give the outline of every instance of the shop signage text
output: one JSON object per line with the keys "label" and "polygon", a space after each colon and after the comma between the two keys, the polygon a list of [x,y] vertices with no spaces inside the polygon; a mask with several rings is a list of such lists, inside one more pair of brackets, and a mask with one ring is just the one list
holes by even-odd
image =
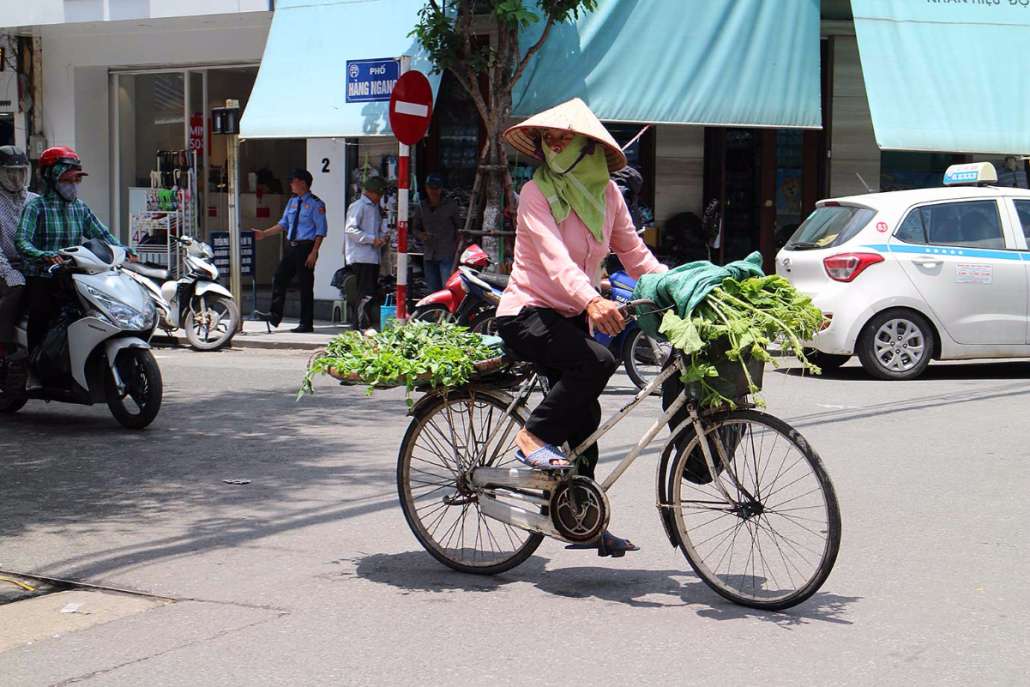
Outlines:
{"label": "shop signage text", "polygon": [[382,59],[350,60],[346,62],[346,103],[389,101],[394,87],[399,77],[399,61],[393,58],[380,58]]}
{"label": "shop signage text", "polygon": [[[222,280],[227,281],[229,277],[230,259],[230,250],[229,231],[211,231],[209,236],[214,254],[213,262],[218,269]],[[254,233],[250,231],[240,231],[240,243],[241,277],[254,277]]]}

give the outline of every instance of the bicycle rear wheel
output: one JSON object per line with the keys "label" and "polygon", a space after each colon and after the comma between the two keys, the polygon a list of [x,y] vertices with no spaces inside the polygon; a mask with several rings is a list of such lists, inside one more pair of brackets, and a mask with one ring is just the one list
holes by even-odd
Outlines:
{"label": "bicycle rear wheel", "polygon": [[[670,499],[680,547],[694,570],[715,592],[738,604],[766,610],[781,610],[803,602],[818,590],[832,570],[839,549],[841,532],[840,513],[834,490],[818,456],[798,432],[779,419],[753,410],[730,411],[705,421],[705,429],[714,462],[719,465],[718,441],[724,448],[725,464],[713,481],[709,470],[705,481],[696,478],[697,462],[703,451],[695,433],[682,445],[671,471]],[[736,507],[727,502],[719,485],[738,503]]]}
{"label": "bicycle rear wheel", "polygon": [[508,422],[505,400],[494,395],[473,390],[460,390],[436,397],[413,418],[401,446],[397,471],[399,497],[406,520],[422,546],[441,563],[461,572],[481,574],[496,574],[512,568],[529,559],[544,537],[483,516],[480,510],[476,493],[468,477],[472,468],[483,465],[506,468],[516,467],[514,437],[526,422],[516,410],[507,437],[488,438],[496,427]]}

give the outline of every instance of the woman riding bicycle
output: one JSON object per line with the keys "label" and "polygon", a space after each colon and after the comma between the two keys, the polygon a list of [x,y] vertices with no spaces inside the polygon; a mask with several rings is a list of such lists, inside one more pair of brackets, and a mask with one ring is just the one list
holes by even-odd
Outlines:
{"label": "woman riding bicycle", "polygon": [[[498,333],[516,356],[536,365],[547,376],[551,388],[516,438],[518,460],[536,469],[549,470],[570,468],[562,447],[567,441],[573,449],[597,430],[601,417],[599,398],[618,364],[607,348],[592,338],[591,328],[615,337],[625,326],[617,304],[602,297],[598,291],[602,260],[613,250],[633,278],[665,270],[637,234],[623,197],[610,175],[626,166],[627,160],[611,135],[581,99],[574,99],[535,116],[505,132],[505,140],[520,152],[543,163],[520,192],[514,260],[510,281],[498,308]],[[639,548],[607,532],[589,547],[599,549],[599,555],[619,554]],[[599,455],[596,444],[583,451],[577,466],[578,473],[592,478]]]}

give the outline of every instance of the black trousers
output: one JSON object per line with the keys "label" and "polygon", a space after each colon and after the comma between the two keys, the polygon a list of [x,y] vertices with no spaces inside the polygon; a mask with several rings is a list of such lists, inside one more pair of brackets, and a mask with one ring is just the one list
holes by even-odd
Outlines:
{"label": "black trousers", "polygon": [[0,345],[7,343],[13,343],[15,339],[15,328],[22,312],[22,303],[27,289],[23,286],[10,287],[0,280]]}
{"label": "black trousers", "polygon": [[373,263],[351,263],[350,266],[357,280],[357,289],[359,306],[366,296],[372,296],[372,301],[366,307],[366,314],[369,323],[373,325],[378,324],[378,283],[381,265]]}
{"label": "black trousers", "polygon": [[[533,411],[526,425],[527,430],[545,442],[558,446],[568,442],[573,450],[599,427],[602,413],[599,398],[618,365],[610,350],[589,336],[585,315],[567,319],[551,309],[524,308],[516,317],[498,318],[498,331],[507,346],[520,358],[533,363],[546,375],[550,383],[550,391],[539,406]],[[584,451],[577,466],[579,474],[593,478],[599,452],[595,443]]]}
{"label": "black trousers", "polygon": [[45,338],[51,322],[58,313],[60,305],[61,283],[59,278],[33,277],[28,277],[26,297],[28,315],[27,334],[27,343],[30,351],[35,351]]}
{"label": "black trousers", "polygon": [[314,241],[298,241],[287,244],[285,254],[274,275],[273,290],[270,312],[276,322],[281,321],[284,311],[287,290],[296,275],[298,282],[301,302],[300,327],[311,327],[313,323],[314,293],[314,271],[308,268],[305,263],[314,246]]}

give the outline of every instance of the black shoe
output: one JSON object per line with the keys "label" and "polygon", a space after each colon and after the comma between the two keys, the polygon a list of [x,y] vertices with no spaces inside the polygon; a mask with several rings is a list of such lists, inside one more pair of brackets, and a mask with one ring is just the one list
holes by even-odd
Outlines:
{"label": "black shoe", "polygon": [[293,333],[313,333],[314,331],[313,326],[304,326],[302,325],[290,330]]}

